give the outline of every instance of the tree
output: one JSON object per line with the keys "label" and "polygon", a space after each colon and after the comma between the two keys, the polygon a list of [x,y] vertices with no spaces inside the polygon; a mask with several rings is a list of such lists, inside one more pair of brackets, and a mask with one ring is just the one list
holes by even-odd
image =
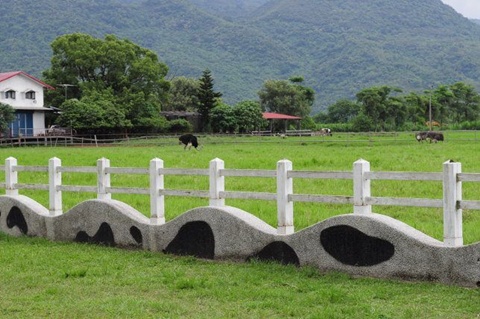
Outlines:
{"label": "tree", "polygon": [[14,121],[15,117],[15,112],[12,106],[8,105],[9,104],[0,103],[0,132],[6,132],[12,122]]}
{"label": "tree", "polygon": [[462,121],[474,121],[478,119],[480,108],[480,95],[476,93],[474,87],[466,84],[462,82],[458,82],[450,86],[450,89],[453,95],[451,102],[451,108],[455,116],[454,120],[458,123]]}
{"label": "tree", "polygon": [[451,106],[453,102],[454,95],[449,86],[445,85],[439,85],[434,91],[433,89],[425,91],[426,95],[424,99],[425,113],[425,118],[429,120],[429,110],[431,105],[432,111],[432,120],[436,120],[442,123],[449,120],[450,118],[454,117],[453,110]]}
{"label": "tree", "polygon": [[262,110],[266,111],[291,115],[302,117],[306,117],[310,114],[314,99],[315,94],[313,89],[297,84],[303,82],[303,78],[299,77],[293,77],[290,82],[285,80],[269,80],[265,81],[262,88],[258,93]]}
{"label": "tree", "polygon": [[234,114],[234,110],[227,104],[220,103],[211,110],[210,114],[211,126],[211,130],[216,133],[235,132],[236,128],[236,119]]}
{"label": "tree", "polygon": [[[55,39],[51,45],[53,52],[50,69],[44,71],[43,75],[46,82],[53,86],[68,85],[68,97],[63,95],[63,90],[57,90],[47,93],[46,98],[48,104],[62,107],[68,98],[75,98],[80,102],[90,94],[94,96],[108,96],[116,111],[122,113],[127,121],[120,121],[125,124],[138,125],[144,125],[147,121],[151,125],[158,120],[161,103],[165,98],[168,90],[168,82],[163,79],[168,71],[167,65],[158,61],[157,55],[152,51],[141,47],[126,39],[122,40],[112,35],[107,35],[104,40],[98,39],[86,34],[76,33],[61,36]],[[156,119],[150,122],[145,119]],[[111,92],[104,95],[104,91]]]}
{"label": "tree", "polygon": [[357,100],[361,105],[361,113],[370,118],[370,119],[376,132],[378,129],[385,130],[386,128],[386,124],[390,122],[389,126],[394,128],[403,123],[405,119],[406,109],[400,98],[389,96],[393,92],[401,92],[401,90],[386,86],[379,87],[373,87],[364,89],[356,94]]}
{"label": "tree", "polygon": [[263,118],[262,111],[258,102],[254,101],[242,101],[235,105],[233,109],[237,124],[239,133],[246,133],[250,132],[254,130],[260,130],[268,125],[267,121]]}
{"label": "tree", "polygon": [[418,94],[414,92],[410,92],[408,95],[404,96],[404,102],[406,110],[406,115],[405,120],[408,122],[413,124],[417,126],[422,125],[423,126],[427,117],[425,117],[424,102],[424,96]]}
{"label": "tree", "polygon": [[360,110],[360,105],[356,102],[345,99],[342,99],[331,105],[327,109],[327,119],[328,123],[348,123],[357,116]]}
{"label": "tree", "polygon": [[209,128],[210,122],[210,113],[213,108],[217,105],[218,99],[223,95],[219,92],[215,92],[213,89],[214,83],[210,70],[207,69],[203,71],[202,77],[199,80],[200,83],[197,98],[198,96],[198,104],[197,109],[201,116],[202,120],[202,130]]}
{"label": "tree", "polygon": [[126,128],[130,128],[132,125],[130,121],[125,118],[125,114],[115,107],[114,103],[112,102],[113,96],[111,91],[103,91],[103,95],[97,92],[92,93],[80,100],[76,99],[68,99],[62,106],[62,112],[57,120],[57,123],[63,126],[73,127],[80,130],[95,129],[108,130]]}
{"label": "tree", "polygon": [[193,111],[197,109],[198,105],[198,92],[200,83],[198,79],[183,77],[176,77],[170,81],[170,88],[168,94],[168,98],[163,108],[164,111]]}

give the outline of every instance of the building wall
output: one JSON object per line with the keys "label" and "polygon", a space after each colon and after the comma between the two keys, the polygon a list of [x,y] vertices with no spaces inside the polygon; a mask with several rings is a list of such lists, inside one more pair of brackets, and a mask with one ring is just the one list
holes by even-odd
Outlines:
{"label": "building wall", "polygon": [[[45,132],[45,118],[44,97],[44,87],[37,82],[21,74],[15,76],[0,82],[0,102],[6,104],[10,105],[18,112],[33,112],[33,127],[23,128],[17,128],[18,125],[12,124],[9,135],[14,136],[32,136],[43,135]],[[15,91],[15,98],[6,98],[6,92],[11,90]],[[35,91],[35,99],[30,99],[26,97],[28,91]]]}
{"label": "building wall", "polygon": [[[44,95],[43,88],[41,85],[34,81],[21,75],[18,75],[4,81],[0,82],[0,102],[11,105],[15,108],[38,108],[41,110],[44,106]],[[16,95],[15,99],[5,99],[5,91],[12,90],[16,91]],[[31,90],[35,91],[35,99],[26,99],[26,92]]]}

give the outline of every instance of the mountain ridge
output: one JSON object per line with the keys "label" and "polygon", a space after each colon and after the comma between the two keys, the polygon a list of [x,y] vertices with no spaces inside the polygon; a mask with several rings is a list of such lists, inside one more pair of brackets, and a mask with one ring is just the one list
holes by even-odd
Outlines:
{"label": "mountain ridge", "polygon": [[480,25],[463,17],[439,0],[373,0],[368,2],[320,0],[237,0],[233,1],[177,0],[156,1],[152,0],[66,0],[61,2],[53,0],[4,0],[5,7],[12,8],[13,16],[6,10],[0,11],[0,61],[5,71],[20,69],[38,76],[48,67],[51,56],[50,43],[60,34],[80,32],[103,38],[107,33],[128,39],[142,46],[154,50],[170,69],[169,78],[179,76],[200,77],[203,70],[210,69],[214,77],[216,90],[221,91],[226,102],[231,104],[248,99],[256,99],[263,82],[269,79],[287,79],[292,76],[303,75],[306,85],[315,89],[317,98],[314,113],[341,98],[350,98],[362,88],[375,85],[392,85],[408,90],[423,90],[434,84],[448,84],[464,80],[480,89]]}

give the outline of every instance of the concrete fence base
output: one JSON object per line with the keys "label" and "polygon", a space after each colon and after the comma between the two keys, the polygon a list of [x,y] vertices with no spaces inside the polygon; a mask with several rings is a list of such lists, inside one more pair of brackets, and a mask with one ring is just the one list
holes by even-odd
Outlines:
{"label": "concrete fence base", "polygon": [[310,227],[292,234],[279,235],[277,229],[245,211],[232,207],[201,207],[193,209],[164,224],[156,224],[127,204],[111,199],[91,200],[81,203],[62,215],[50,215],[48,209],[29,198],[21,195],[11,196],[0,196],[0,231],[13,236],[27,235],[48,238],[53,241],[70,241],[100,244],[110,246],[134,248],[211,259],[226,259],[245,261],[254,258],[301,266],[307,265],[315,267],[322,271],[339,271],[359,276],[429,281],[471,287],[480,287],[480,243],[465,246],[453,247],[434,239],[399,221],[386,216],[373,213],[340,215],[318,223]]}

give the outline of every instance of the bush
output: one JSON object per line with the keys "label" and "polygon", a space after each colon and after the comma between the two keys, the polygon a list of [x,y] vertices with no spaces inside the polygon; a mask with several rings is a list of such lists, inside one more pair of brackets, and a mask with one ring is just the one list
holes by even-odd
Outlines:
{"label": "bush", "polygon": [[176,133],[191,132],[193,129],[192,124],[188,121],[184,119],[177,119],[169,122],[169,124],[168,131],[172,133]]}
{"label": "bush", "polygon": [[372,121],[371,118],[366,115],[361,113],[352,121],[352,131],[357,132],[367,132],[372,131],[374,130],[374,126]]}

